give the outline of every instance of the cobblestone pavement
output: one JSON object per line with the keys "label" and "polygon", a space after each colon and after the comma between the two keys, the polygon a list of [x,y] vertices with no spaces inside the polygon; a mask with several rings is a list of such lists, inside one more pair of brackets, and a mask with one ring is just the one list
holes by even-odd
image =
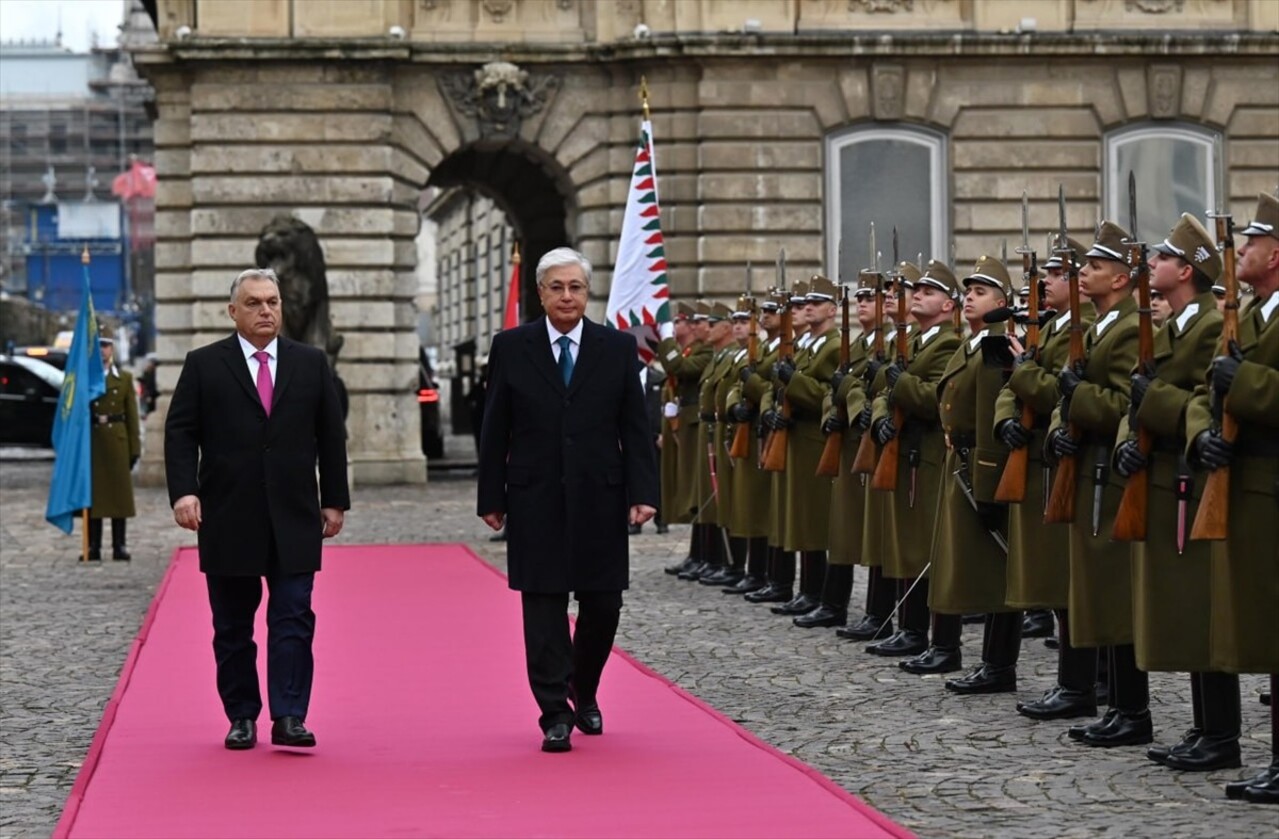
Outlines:
{"label": "cobblestone pavement", "polygon": [[[1065,737],[1065,724],[1029,722],[1012,711],[1015,698],[1037,696],[1052,680],[1055,658],[1038,640],[1024,642],[1018,696],[958,697],[943,691],[940,679],[912,677],[824,630],[798,630],[766,609],[663,574],[661,568],[684,554],[689,530],[681,526],[660,537],[649,528],[633,541],[633,574],[618,645],[774,745],[807,762],[920,836],[1279,836],[1276,810],[1224,800],[1220,785],[1243,774],[1235,770],[1209,774],[1173,773],[1146,760],[1140,748],[1101,750],[1077,746]],[[129,524],[133,562],[78,566],[78,537],[64,537],[42,520],[51,463],[5,458],[0,464],[0,837],[46,836],[55,824],[158,580],[174,548],[193,541],[173,525],[162,490],[138,490],[139,517]],[[500,569],[505,556],[473,514],[473,480],[455,478],[420,487],[358,488],[340,543],[463,541]],[[1151,679],[1157,739],[1175,738],[1191,721],[1186,677],[1155,674]],[[1269,760],[1267,710],[1256,701],[1262,678],[1244,677],[1245,765],[1253,772]],[[979,660],[980,626],[966,627],[964,655],[969,663]],[[854,605],[864,599],[865,572],[858,571]],[[689,755],[688,782],[698,784],[695,755]]]}

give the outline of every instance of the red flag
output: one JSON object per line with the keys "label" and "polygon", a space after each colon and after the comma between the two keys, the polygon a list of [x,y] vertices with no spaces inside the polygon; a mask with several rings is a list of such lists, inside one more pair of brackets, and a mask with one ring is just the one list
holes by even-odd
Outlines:
{"label": "red flag", "polygon": [[520,293],[520,271],[521,261],[519,253],[518,243],[515,243],[512,260],[512,271],[505,308],[502,329],[510,329],[520,325],[519,307]]}
{"label": "red flag", "polygon": [[135,158],[131,160],[130,168],[113,179],[112,186],[112,192],[127,202],[135,197],[154,198],[156,186],[156,173],[154,167]]}

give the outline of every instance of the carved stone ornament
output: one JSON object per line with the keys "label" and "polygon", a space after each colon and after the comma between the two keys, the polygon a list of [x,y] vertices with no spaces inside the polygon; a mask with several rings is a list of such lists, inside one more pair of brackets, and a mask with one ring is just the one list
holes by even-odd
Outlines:
{"label": "carved stone ornament", "polygon": [[898,120],[904,115],[905,70],[901,65],[876,66],[872,75],[873,115],[876,120]]}
{"label": "carved stone ornament", "polygon": [[552,75],[533,75],[508,62],[491,62],[470,74],[460,73],[442,75],[440,79],[442,86],[460,112],[476,119],[481,138],[506,139],[515,137],[519,132],[523,118],[537,113],[545,106],[550,94],[560,86],[560,79]]}
{"label": "carved stone ornament", "polygon": [[1185,0],[1125,0],[1125,9],[1130,12],[1136,11],[1151,14],[1162,14],[1172,12],[1180,12],[1184,10]]}
{"label": "carved stone ornament", "polygon": [[867,14],[884,13],[891,14],[901,12],[911,12],[914,8],[914,0],[850,0],[848,9],[853,12],[862,11]]}
{"label": "carved stone ornament", "polygon": [[1148,68],[1148,109],[1152,118],[1172,118],[1178,116],[1181,97],[1181,69],[1176,66],[1165,65]]}
{"label": "carved stone ornament", "polygon": [[501,24],[514,8],[515,0],[482,0],[481,5],[483,9],[490,16],[494,23]]}

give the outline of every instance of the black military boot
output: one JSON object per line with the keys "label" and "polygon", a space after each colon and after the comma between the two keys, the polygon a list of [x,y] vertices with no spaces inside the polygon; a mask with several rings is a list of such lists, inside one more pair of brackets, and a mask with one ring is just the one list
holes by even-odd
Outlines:
{"label": "black military boot", "polygon": [[778,548],[769,546],[768,570],[768,583],[765,587],[745,596],[745,600],[754,603],[785,603],[793,599],[795,568],[793,552],[784,551]]}
{"label": "black military boot", "polygon": [[755,537],[747,540],[747,555],[745,573],[736,583],[721,589],[723,593],[744,595],[762,589],[766,584],[768,547],[765,537]]}
{"label": "black military boot", "polygon": [[1086,732],[1081,740],[1087,745],[1098,747],[1111,747],[1150,744],[1153,740],[1153,728],[1149,707],[1149,687],[1148,674],[1136,667],[1134,647],[1130,644],[1111,646],[1110,651],[1110,668],[1112,708],[1118,712],[1117,720],[1105,730]]}
{"label": "black military boot", "polygon": [[1021,638],[1046,638],[1054,635],[1054,623],[1052,610],[1027,610],[1022,624]]}
{"label": "black military boot", "polygon": [[1237,675],[1217,672],[1200,673],[1202,701],[1202,733],[1192,746],[1182,749],[1173,748],[1163,763],[1170,768],[1183,771],[1211,771],[1242,766],[1240,746],[1241,718],[1239,683]]}
{"label": "black military boot", "polygon": [[962,632],[962,616],[933,613],[931,617],[932,642],[928,649],[919,655],[898,663],[899,668],[907,672],[918,675],[937,674],[958,671],[962,666],[962,653],[960,647]]}
{"label": "black military boot", "polygon": [[895,603],[895,586],[893,581],[883,577],[882,566],[873,566],[869,570],[865,612],[865,616],[855,624],[837,629],[836,635],[843,638],[859,641],[866,641],[889,637],[893,633],[892,616]]}
{"label": "black military boot", "polygon": [[1180,741],[1170,746],[1161,744],[1155,744],[1146,749],[1146,756],[1151,760],[1162,765],[1171,753],[1192,748],[1203,732],[1203,717],[1202,674],[1193,671],[1190,675],[1193,725],[1185,731]]}
{"label": "black military boot", "polygon": [[1058,665],[1057,684],[1036,701],[1016,704],[1017,712],[1031,719],[1042,720],[1096,716],[1097,706],[1095,687],[1097,664],[1096,650],[1074,648],[1070,641],[1067,611],[1063,609],[1055,613],[1058,637]]}
{"label": "black military boot", "polygon": [[[911,580],[898,580],[901,627],[898,632],[883,641],[866,645],[865,651],[872,654],[888,657],[912,656],[924,652],[928,647],[928,631],[930,622],[928,605],[928,581],[925,577],[916,583]],[[914,588],[907,597],[906,593],[913,583]]]}
{"label": "black military boot", "polygon": [[794,619],[794,624],[802,628],[808,628],[842,626],[847,622],[847,606],[853,585],[854,569],[853,565],[827,565],[821,598],[821,602],[817,608]]}
{"label": "black military boot", "polygon": [[[800,574],[798,593],[790,602],[770,608],[774,614],[790,616],[803,615],[819,606],[821,569],[815,564],[813,554],[817,553],[824,565],[824,552],[799,552],[800,560],[799,564]],[[818,574],[817,589],[814,592],[814,574]]]}
{"label": "black military boot", "polygon": [[127,561],[131,560],[131,555],[127,549],[126,534],[126,525],[127,519],[123,518],[112,518],[112,539],[113,551],[112,549],[113,560],[123,561]]}
{"label": "black military boot", "polygon": [[747,554],[747,540],[743,537],[734,537],[728,536],[728,552],[727,563],[714,573],[700,577],[698,582],[704,585],[729,586],[734,585],[744,577]]}
{"label": "black military boot", "polygon": [[88,561],[101,561],[101,550],[103,530],[103,520],[100,518],[93,518],[89,518],[88,537]]}
{"label": "black military boot", "polygon": [[701,529],[703,525],[694,522],[691,527],[689,551],[685,559],[675,565],[664,567],[664,574],[677,575],[690,569],[702,561],[701,553],[702,545]]}
{"label": "black military boot", "polygon": [[[1251,803],[1266,804],[1279,804],[1279,707],[1272,702],[1271,706],[1271,737],[1272,761],[1268,769],[1250,779],[1239,789],[1240,781],[1226,785],[1226,792],[1228,797],[1237,799],[1241,798]],[[1279,686],[1279,674],[1270,674],[1270,691],[1272,698]]]}
{"label": "black military boot", "polygon": [[1016,666],[1020,649],[1020,635],[1023,619],[1020,611],[992,613],[986,617],[983,640],[983,660],[981,668],[961,678],[948,680],[944,686],[949,690],[963,695],[1011,692],[1016,691]]}
{"label": "black military boot", "polygon": [[1120,713],[1118,709],[1110,707],[1101,718],[1092,722],[1070,726],[1067,732],[1069,738],[1078,741],[1083,741],[1088,734],[1104,732],[1117,723]]}
{"label": "black military boot", "polygon": [[701,536],[702,542],[700,550],[702,563],[676,575],[678,579],[686,581],[696,581],[703,577],[714,573],[722,567],[726,562],[720,529],[717,525],[709,523],[702,525]]}

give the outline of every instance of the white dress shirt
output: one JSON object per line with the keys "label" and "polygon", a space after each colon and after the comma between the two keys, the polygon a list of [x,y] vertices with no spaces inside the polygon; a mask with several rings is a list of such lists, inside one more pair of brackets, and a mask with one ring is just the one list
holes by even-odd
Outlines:
{"label": "white dress shirt", "polygon": [[547,317],[545,321],[554,359],[558,365],[560,352],[559,339],[566,334],[571,339],[570,350],[571,357],[575,365],[578,360],[584,321],[580,320],[569,333],[561,333],[555,328]]}
{"label": "white dress shirt", "polygon": [[[237,332],[237,336],[248,366],[251,381],[256,384],[259,365],[259,361],[252,356],[259,350]],[[278,355],[278,339],[274,338],[263,350],[269,354],[268,367],[273,386],[277,379]]]}

